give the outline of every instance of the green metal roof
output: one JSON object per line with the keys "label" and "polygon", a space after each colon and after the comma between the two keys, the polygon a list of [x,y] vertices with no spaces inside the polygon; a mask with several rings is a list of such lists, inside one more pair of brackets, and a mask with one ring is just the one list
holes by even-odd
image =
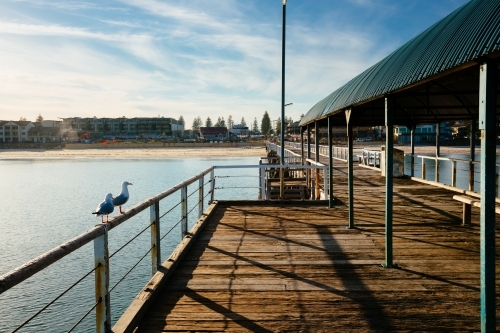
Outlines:
{"label": "green metal roof", "polygon": [[435,75],[500,50],[500,0],[473,0],[465,4],[412,39],[381,61],[366,70],[313,106],[302,119],[300,125],[304,125],[323,117],[362,102],[379,97]]}

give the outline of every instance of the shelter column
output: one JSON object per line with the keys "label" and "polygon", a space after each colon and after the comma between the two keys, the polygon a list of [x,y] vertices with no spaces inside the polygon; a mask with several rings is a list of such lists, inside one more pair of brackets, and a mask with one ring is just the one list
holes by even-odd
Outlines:
{"label": "shelter column", "polygon": [[481,186],[480,193],[481,197],[480,216],[480,284],[481,328],[481,332],[495,332],[496,324],[495,255],[495,182],[491,180],[495,179],[496,147],[496,135],[495,131],[496,123],[496,72],[497,68],[496,63],[490,60],[485,60],[480,67],[479,108],[479,128],[481,131],[481,174],[480,178]]}
{"label": "shelter column", "polygon": [[474,170],[475,152],[476,128],[477,124],[476,123],[476,119],[472,119],[471,121],[470,128],[470,152],[469,173],[469,191],[474,191]]}
{"label": "shelter column", "polygon": [[386,137],[385,171],[386,177],[386,192],[385,215],[385,229],[386,261],[383,267],[390,268],[394,267],[393,260],[393,246],[392,242],[393,234],[392,226],[393,220],[393,135],[393,106],[391,97],[385,97],[385,115]]}
{"label": "shelter column", "polygon": [[319,162],[319,128],[318,121],[315,121],[315,127],[314,132],[315,130],[315,161],[318,162]]}
{"label": "shelter column", "polygon": [[328,189],[329,196],[328,201],[329,199],[329,208],[333,208],[333,150],[332,125],[332,121],[331,117],[328,117],[328,149],[329,169],[328,173],[329,177],[329,191]]}
{"label": "shelter column", "polygon": [[310,159],[311,157],[311,145],[310,140],[311,142],[310,128],[310,124],[307,124],[307,159]]}
{"label": "shelter column", "polygon": [[348,228],[350,229],[354,228],[354,212],[353,207],[354,209],[353,200],[354,202],[353,195],[353,126],[353,122],[351,117],[352,113],[352,109],[345,111],[347,127],[348,154],[348,199],[349,215]]}
{"label": "shelter column", "polygon": [[416,125],[411,125],[410,128],[410,132],[411,150],[411,177],[414,177],[414,160],[415,162],[414,155],[415,142],[414,138],[416,127]]}
{"label": "shelter column", "polygon": [[301,150],[301,160],[302,166],[304,163],[304,136],[303,138],[304,132],[302,125],[300,128]]}

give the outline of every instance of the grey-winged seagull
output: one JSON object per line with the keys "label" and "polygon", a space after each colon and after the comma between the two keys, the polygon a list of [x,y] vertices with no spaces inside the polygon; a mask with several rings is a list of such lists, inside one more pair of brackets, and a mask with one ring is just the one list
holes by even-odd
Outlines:
{"label": "grey-winged seagull", "polygon": [[129,198],[128,185],[133,185],[133,184],[126,181],[125,180],[122,184],[122,188],[121,192],[118,196],[114,197],[112,202],[114,206],[119,206],[120,212],[121,213],[123,214],[122,208],[121,206],[127,202]]}
{"label": "grey-winged seagull", "polygon": [[114,209],[112,198],[112,194],[111,193],[107,193],[103,202],[102,202],[97,206],[96,211],[92,213],[96,215],[97,216],[101,216],[102,222],[103,223],[104,223],[103,219],[103,215],[107,215],[107,222],[108,220],[108,215],[112,213]]}

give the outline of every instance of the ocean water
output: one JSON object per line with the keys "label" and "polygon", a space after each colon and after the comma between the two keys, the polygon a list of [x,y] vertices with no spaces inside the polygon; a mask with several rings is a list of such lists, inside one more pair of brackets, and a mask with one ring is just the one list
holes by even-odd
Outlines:
{"label": "ocean water", "polygon": [[[456,171],[456,187],[467,190],[469,189],[469,164],[457,161],[455,165]],[[440,161],[438,161],[439,173],[439,182],[451,186],[452,182],[452,161]],[[435,160],[423,159],[426,166],[426,180],[434,181],[436,173],[436,164]],[[434,154],[416,154],[414,168],[414,176],[420,178],[422,177],[422,159],[416,156],[434,156]],[[480,192],[480,165],[476,164],[474,168],[474,188],[475,192]],[[469,154],[442,154],[439,156],[446,158],[469,161]],[[411,156],[407,154],[405,157],[405,175],[411,175]],[[481,159],[480,153],[476,153],[475,157],[475,161],[480,161]],[[496,155],[496,164],[500,163],[500,155]],[[498,175],[500,173],[500,169],[499,167],[495,168]],[[497,191],[497,197],[499,194],[497,189]]]}
{"label": "ocean water", "polygon": [[[130,199],[123,209],[130,207],[160,193],[214,165],[258,165],[258,157],[237,158],[139,159],[46,159],[0,160],[0,276],[70,239],[90,229],[102,220],[91,214],[102,200],[107,192],[120,193],[122,180],[134,183],[129,187]],[[94,265],[92,241],[48,268],[0,295],[0,332],[10,332],[92,269]],[[90,275],[18,332],[67,332],[94,304],[94,275]],[[258,169],[217,169],[215,199],[258,199]],[[112,324],[115,323],[137,293],[151,277],[150,255],[147,255],[111,293]],[[147,253],[150,247],[150,233],[148,230],[110,259],[110,288]],[[109,251],[111,255],[130,239],[149,225],[149,210],[147,209],[109,232]],[[160,234],[163,235],[180,220],[180,207],[174,208],[180,201],[180,192],[160,201],[160,215],[172,209],[171,213],[162,218]],[[181,239],[179,225],[161,241],[163,262]],[[190,229],[197,219],[197,181],[188,188],[189,201],[188,210],[193,209],[188,218]],[[95,318],[92,312],[73,332],[95,332]]]}

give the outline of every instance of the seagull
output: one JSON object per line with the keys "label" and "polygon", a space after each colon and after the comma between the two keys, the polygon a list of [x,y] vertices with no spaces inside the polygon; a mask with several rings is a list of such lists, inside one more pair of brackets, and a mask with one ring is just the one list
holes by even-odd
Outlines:
{"label": "seagull", "polygon": [[125,180],[122,184],[122,189],[120,194],[116,197],[114,197],[112,201],[114,207],[115,206],[119,206],[120,210],[120,213],[123,214],[122,208],[121,206],[127,202],[129,198],[129,194],[127,186],[129,185],[133,185],[133,184],[126,181]]}
{"label": "seagull", "polygon": [[96,211],[91,214],[96,214],[96,216],[101,216],[102,220],[102,223],[104,223],[103,219],[103,215],[107,215],[107,223],[108,221],[108,215],[112,213],[114,209],[113,203],[112,200],[112,195],[111,193],[107,193],[103,202],[102,202],[97,206]]}

